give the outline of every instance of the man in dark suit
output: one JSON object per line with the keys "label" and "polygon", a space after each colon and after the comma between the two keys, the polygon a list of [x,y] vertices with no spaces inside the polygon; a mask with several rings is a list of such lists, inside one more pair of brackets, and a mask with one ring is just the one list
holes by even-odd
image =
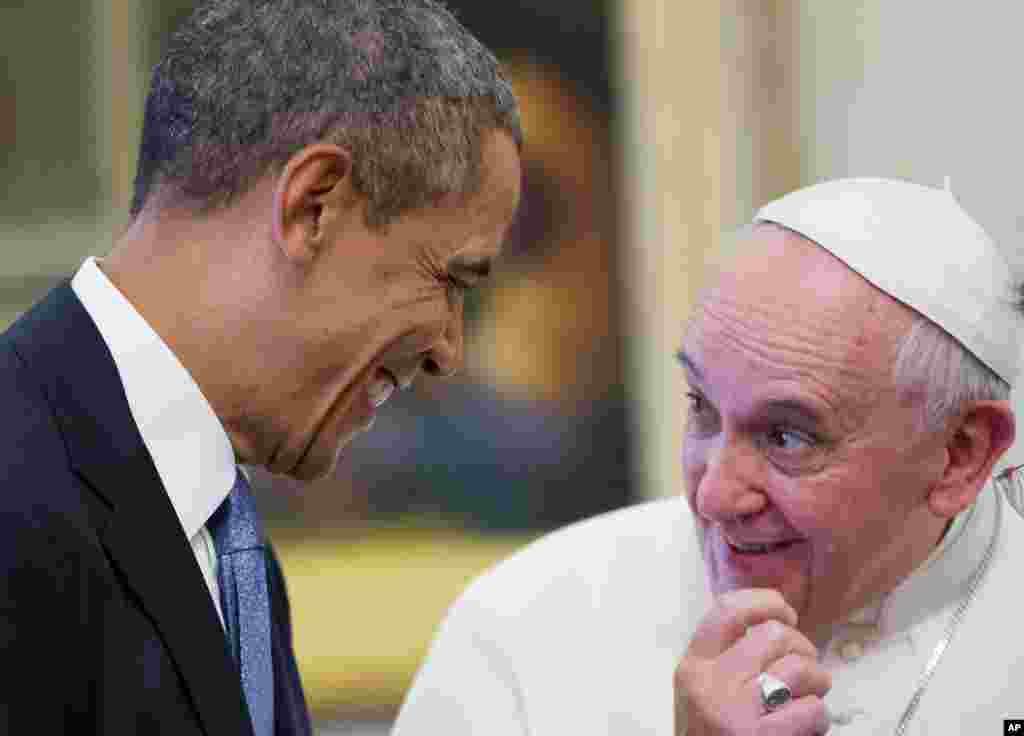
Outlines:
{"label": "man in dark suit", "polygon": [[519,199],[521,132],[514,98],[493,57],[447,11],[430,0],[209,0],[185,23],[155,71],[148,98],[131,224],[104,260],[91,259],[0,337],[0,483],[0,649],[7,678],[0,700],[0,732],[43,734],[309,734],[310,724],[292,652],[287,598],[279,566],[263,539],[241,464],[255,465],[302,480],[325,476],[351,438],[371,426],[376,408],[422,373],[449,376],[461,365],[463,292],[486,277]]}

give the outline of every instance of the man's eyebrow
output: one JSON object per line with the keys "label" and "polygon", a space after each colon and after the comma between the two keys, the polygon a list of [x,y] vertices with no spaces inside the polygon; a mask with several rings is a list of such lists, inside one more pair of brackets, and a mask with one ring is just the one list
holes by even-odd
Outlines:
{"label": "man's eyebrow", "polygon": [[811,424],[819,425],[825,422],[824,416],[818,409],[811,405],[795,399],[780,399],[766,401],[760,408],[764,413],[779,414],[798,419]]}
{"label": "man's eyebrow", "polygon": [[702,372],[695,362],[684,350],[680,349],[675,356],[678,362],[693,376],[699,380],[703,380],[703,374]]}

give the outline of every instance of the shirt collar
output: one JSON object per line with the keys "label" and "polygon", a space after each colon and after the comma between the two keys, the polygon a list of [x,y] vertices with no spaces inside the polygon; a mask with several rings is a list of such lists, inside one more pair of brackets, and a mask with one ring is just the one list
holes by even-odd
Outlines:
{"label": "shirt collar", "polygon": [[233,448],[222,425],[191,375],[168,346],[100,269],[95,258],[89,257],[70,283],[72,288],[97,326],[112,355],[123,385],[131,413],[187,538],[191,539],[228,495],[236,478],[236,465]]}

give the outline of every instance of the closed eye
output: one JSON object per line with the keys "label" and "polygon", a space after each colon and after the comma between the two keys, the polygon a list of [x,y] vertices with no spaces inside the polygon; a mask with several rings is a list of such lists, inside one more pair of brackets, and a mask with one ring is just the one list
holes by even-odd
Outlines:
{"label": "closed eye", "polygon": [[472,288],[472,284],[452,274],[447,274],[446,281],[449,288],[457,291],[463,293],[468,291]]}

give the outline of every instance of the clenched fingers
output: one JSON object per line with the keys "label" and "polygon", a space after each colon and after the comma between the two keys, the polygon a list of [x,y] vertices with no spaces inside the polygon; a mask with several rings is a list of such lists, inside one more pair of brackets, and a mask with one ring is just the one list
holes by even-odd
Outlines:
{"label": "clenched fingers", "polygon": [[790,626],[774,620],[759,623],[752,628],[717,659],[723,670],[733,672],[744,679],[748,679],[764,671],[777,661],[791,654],[797,654],[814,661],[817,657],[816,647],[801,633]]}
{"label": "clenched fingers", "polygon": [[757,720],[757,736],[816,736],[829,732],[830,724],[824,702],[821,698],[814,696],[806,696],[792,701],[773,713],[763,715]]}
{"label": "clenched fingers", "polygon": [[776,620],[792,628],[797,622],[797,614],[778,591],[766,589],[742,589],[725,593],[717,598],[711,610],[702,620],[694,634],[687,651],[687,655],[707,659],[716,658],[740,640],[749,628],[770,620]]}

